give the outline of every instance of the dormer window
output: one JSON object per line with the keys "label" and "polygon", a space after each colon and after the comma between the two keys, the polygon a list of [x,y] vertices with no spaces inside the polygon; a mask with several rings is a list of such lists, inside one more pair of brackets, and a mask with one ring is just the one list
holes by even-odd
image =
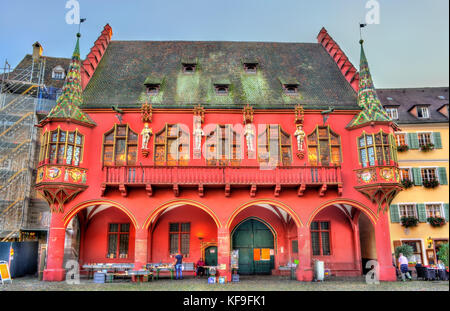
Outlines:
{"label": "dormer window", "polygon": [[57,80],[63,80],[65,77],[65,70],[60,66],[56,66],[58,67],[53,68],[52,73],[52,79]]}
{"label": "dormer window", "polygon": [[385,109],[387,113],[392,120],[397,120],[398,118],[398,109],[395,107],[386,107]]}
{"label": "dormer window", "polygon": [[257,68],[258,64],[256,63],[244,63],[244,70],[246,73],[255,74],[257,72]]}
{"label": "dormer window", "polygon": [[427,106],[418,106],[417,109],[417,114],[418,118],[425,119],[425,118],[429,118],[429,111]]}
{"label": "dormer window", "polygon": [[147,89],[147,94],[150,95],[157,95],[159,92],[160,88],[160,84],[148,84],[146,85]]}
{"label": "dormer window", "polygon": [[214,85],[215,89],[217,95],[228,95],[229,89],[229,85],[225,84],[216,84]]}
{"label": "dormer window", "polygon": [[192,63],[183,63],[183,72],[187,74],[191,74],[195,73],[196,69],[196,64]]}
{"label": "dormer window", "polygon": [[298,84],[283,84],[283,87],[285,94],[290,95],[297,95],[298,93]]}
{"label": "dormer window", "polygon": [[438,99],[445,100],[445,96],[440,95],[439,94]]}

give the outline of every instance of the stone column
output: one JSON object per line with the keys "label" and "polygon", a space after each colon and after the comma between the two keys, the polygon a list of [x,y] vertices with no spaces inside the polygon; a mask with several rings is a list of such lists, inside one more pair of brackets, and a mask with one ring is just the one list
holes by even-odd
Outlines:
{"label": "stone column", "polygon": [[136,227],[135,232],[135,243],[134,266],[134,270],[139,270],[143,269],[143,266],[146,266],[147,262],[148,252],[148,229],[142,228],[137,229]]}
{"label": "stone column", "polygon": [[396,281],[396,274],[394,266],[392,264],[392,257],[391,248],[390,233],[389,228],[388,217],[386,213],[380,213],[380,217],[374,227],[377,256],[378,265],[379,269],[379,281]]}
{"label": "stone column", "polygon": [[299,264],[296,271],[298,281],[312,281],[313,277],[313,272],[311,264],[312,257],[311,256],[311,237],[309,228],[304,226],[297,228],[298,238],[298,248]]}
{"label": "stone column", "polygon": [[63,213],[57,212],[53,212],[52,214],[50,226],[48,235],[47,256],[46,267],[43,273],[43,281],[61,281],[65,280],[65,270],[63,266],[64,255],[65,237],[65,232],[66,228],[64,227],[63,218]]}
{"label": "stone column", "polygon": [[230,257],[230,233],[228,229],[224,227],[220,227],[217,234],[218,244],[218,267],[219,267],[218,271],[220,276],[227,276],[227,282],[231,281]]}

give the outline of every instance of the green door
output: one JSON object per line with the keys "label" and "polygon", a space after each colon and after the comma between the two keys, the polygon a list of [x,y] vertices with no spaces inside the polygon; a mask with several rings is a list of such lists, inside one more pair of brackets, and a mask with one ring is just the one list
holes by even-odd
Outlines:
{"label": "green door", "polygon": [[260,249],[274,249],[274,236],[268,227],[263,223],[254,219],[249,219],[239,225],[234,232],[232,237],[233,249],[239,250],[239,265],[238,274],[270,274],[274,266],[274,256],[270,255],[270,260],[254,260],[254,251],[259,252]]}
{"label": "green door", "polygon": [[205,249],[205,265],[208,266],[217,266],[217,247],[215,246],[210,246]]}

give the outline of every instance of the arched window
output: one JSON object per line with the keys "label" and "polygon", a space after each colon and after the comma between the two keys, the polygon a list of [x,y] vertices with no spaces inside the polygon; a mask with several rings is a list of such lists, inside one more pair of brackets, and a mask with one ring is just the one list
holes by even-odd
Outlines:
{"label": "arched window", "polygon": [[135,165],[137,160],[138,134],[131,130],[128,124],[121,125],[115,124],[113,128],[108,132],[104,134],[103,141],[103,153],[102,157],[104,166],[114,166]]}
{"label": "arched window", "polygon": [[154,161],[155,165],[167,165],[171,166],[182,165],[188,165],[190,155],[189,144],[189,138],[190,140],[189,132],[184,129],[178,124],[166,124],[162,130],[155,134],[154,145]]}
{"label": "arched window", "polygon": [[369,134],[363,133],[358,139],[359,162],[365,167],[368,166],[372,166],[376,165],[375,161],[377,161],[377,165],[389,165],[391,161],[397,162],[397,157],[395,145],[395,140],[392,134],[385,133],[381,130],[379,133],[373,134]]}
{"label": "arched window", "polygon": [[266,129],[262,133],[258,135],[258,161],[262,163],[272,164],[276,164],[280,163],[283,165],[290,165],[292,161],[292,157],[291,136],[284,131],[279,125],[275,125],[271,124],[266,126]]}
{"label": "arched window", "polygon": [[215,128],[206,133],[206,161],[207,165],[239,165],[241,158],[241,135],[234,131],[230,125],[222,125],[218,124]]}
{"label": "arched window", "polygon": [[79,130],[71,131],[66,131],[59,129],[49,132],[45,132],[42,137],[40,153],[39,158],[39,162],[43,162],[45,161],[49,163],[58,164],[71,165],[78,166],[82,160],[84,140],[84,136],[77,131]]}
{"label": "arched window", "polygon": [[341,147],[340,136],[331,130],[329,126],[317,126],[312,133],[307,136],[308,154],[309,163],[312,165],[323,165],[327,166],[331,164],[339,165],[341,162]]}

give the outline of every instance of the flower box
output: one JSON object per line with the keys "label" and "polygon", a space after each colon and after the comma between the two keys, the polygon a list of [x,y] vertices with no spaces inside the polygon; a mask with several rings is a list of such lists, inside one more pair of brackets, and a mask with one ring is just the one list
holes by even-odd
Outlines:
{"label": "flower box", "polygon": [[440,227],[444,225],[445,223],[445,219],[441,217],[428,217],[427,220],[430,225],[434,227]]}
{"label": "flower box", "polygon": [[409,188],[413,186],[413,182],[409,179],[403,179],[401,182],[403,186],[405,189]]}
{"label": "flower box", "polygon": [[409,149],[408,145],[404,144],[397,146],[397,151],[402,152],[409,150]]}
{"label": "flower box", "polygon": [[434,188],[440,185],[439,184],[439,183],[436,178],[428,180],[423,180],[423,186],[426,188]]}
{"label": "flower box", "polygon": [[430,143],[429,144],[423,145],[420,147],[421,150],[427,152],[425,151],[430,151],[434,149],[434,144]]}
{"label": "flower box", "polygon": [[407,217],[403,216],[401,219],[401,225],[405,227],[406,228],[411,227],[415,227],[419,223],[419,219],[416,217]]}

